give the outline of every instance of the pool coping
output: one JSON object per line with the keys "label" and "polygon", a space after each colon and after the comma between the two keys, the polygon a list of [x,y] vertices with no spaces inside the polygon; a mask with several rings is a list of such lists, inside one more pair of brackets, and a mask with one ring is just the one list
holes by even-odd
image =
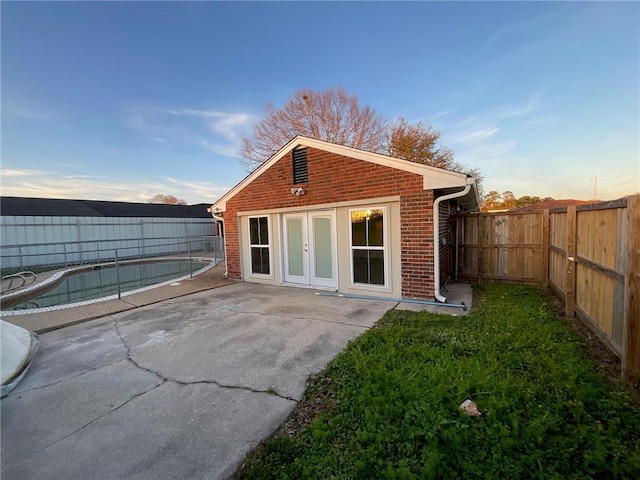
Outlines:
{"label": "pool coping", "polygon": [[43,280],[15,291],[3,293],[0,297],[0,309],[11,307],[37,297],[51,290],[59,285],[66,279],[73,276],[102,269],[112,269],[118,266],[143,265],[141,264],[160,263],[185,262],[191,261],[198,262],[208,262],[208,265],[188,274],[165,281],[127,291],[93,299],[33,309],[7,310],[2,311],[2,316],[16,316],[70,308],[111,300],[130,295],[184,280],[196,276],[217,265],[222,259],[203,257],[160,257],[154,258],[125,260],[118,262],[108,262],[89,264],[72,267],[57,271]]}
{"label": "pool coping", "polygon": [[6,312],[0,312],[0,317],[6,321],[22,327],[37,333],[41,333],[92,320],[117,313],[204,291],[209,290],[236,283],[236,281],[224,278],[225,262],[221,261],[215,266],[196,276],[178,282],[174,279],[168,284],[129,295],[125,298],[108,300],[97,303],[56,310],[21,315],[5,316]]}

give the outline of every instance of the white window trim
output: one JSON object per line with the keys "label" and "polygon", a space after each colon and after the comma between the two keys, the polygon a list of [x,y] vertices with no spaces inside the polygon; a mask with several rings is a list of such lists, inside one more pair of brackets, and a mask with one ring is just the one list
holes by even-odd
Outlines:
{"label": "white window trim", "polygon": [[[384,205],[367,205],[349,209],[348,223],[349,233],[350,276],[350,286],[356,288],[362,288],[378,290],[389,290],[389,277],[388,273],[389,263],[389,225],[388,208]],[[364,210],[383,210],[383,247],[366,247],[365,250],[377,250],[383,252],[384,272],[384,285],[364,283],[358,283],[354,281],[354,270],[353,255],[354,247],[353,245],[352,212]],[[355,249],[364,249],[359,247]]]}
{"label": "white window trim", "polygon": [[[273,242],[271,215],[265,214],[263,215],[255,215],[247,217],[247,227],[248,261],[248,269],[247,276],[251,278],[262,279],[274,279],[273,258]],[[252,247],[267,247],[269,252],[269,274],[253,273],[252,257],[251,252]],[[251,244],[251,219],[255,218],[267,218],[267,230],[268,228],[267,237],[268,242],[266,245],[260,244]]]}

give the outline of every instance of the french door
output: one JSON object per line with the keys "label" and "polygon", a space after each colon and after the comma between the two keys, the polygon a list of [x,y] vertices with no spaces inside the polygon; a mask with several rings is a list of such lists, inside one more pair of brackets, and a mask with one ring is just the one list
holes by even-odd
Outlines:
{"label": "french door", "polygon": [[303,285],[329,287],[337,287],[337,263],[335,215],[334,211],[317,211],[283,214],[283,237],[284,282]]}

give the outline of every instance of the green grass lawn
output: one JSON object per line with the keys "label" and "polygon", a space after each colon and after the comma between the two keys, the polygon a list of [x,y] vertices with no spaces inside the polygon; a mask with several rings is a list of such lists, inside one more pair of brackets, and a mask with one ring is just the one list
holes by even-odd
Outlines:
{"label": "green grass lawn", "polygon": [[[465,318],[390,310],[373,328],[356,339],[309,385],[300,408],[314,410],[314,420],[291,433],[282,429],[247,460],[237,478],[340,478],[348,479],[473,478],[496,479],[533,478],[640,478],[640,412],[630,401],[629,393],[608,384],[586,355],[579,337],[554,315],[540,292],[532,288],[503,285],[488,285],[476,291],[474,310]],[[469,418],[458,407],[467,397],[475,401],[483,415]]]}

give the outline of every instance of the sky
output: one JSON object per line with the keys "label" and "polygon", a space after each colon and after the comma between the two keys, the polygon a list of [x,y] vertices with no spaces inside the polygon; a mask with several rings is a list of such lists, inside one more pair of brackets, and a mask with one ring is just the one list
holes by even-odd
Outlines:
{"label": "sky", "polygon": [[442,132],[442,144],[453,151],[457,161],[484,174],[484,191],[511,191],[518,196],[609,200],[640,191],[640,2],[31,2],[1,2],[1,149],[0,188],[3,195],[145,202],[158,193],[175,196],[190,203],[213,202],[247,175],[238,157],[241,137],[251,135],[252,127],[263,115],[266,102],[281,108],[296,90],[308,88],[319,91],[339,86],[392,121],[402,116],[411,122],[427,122]]}

